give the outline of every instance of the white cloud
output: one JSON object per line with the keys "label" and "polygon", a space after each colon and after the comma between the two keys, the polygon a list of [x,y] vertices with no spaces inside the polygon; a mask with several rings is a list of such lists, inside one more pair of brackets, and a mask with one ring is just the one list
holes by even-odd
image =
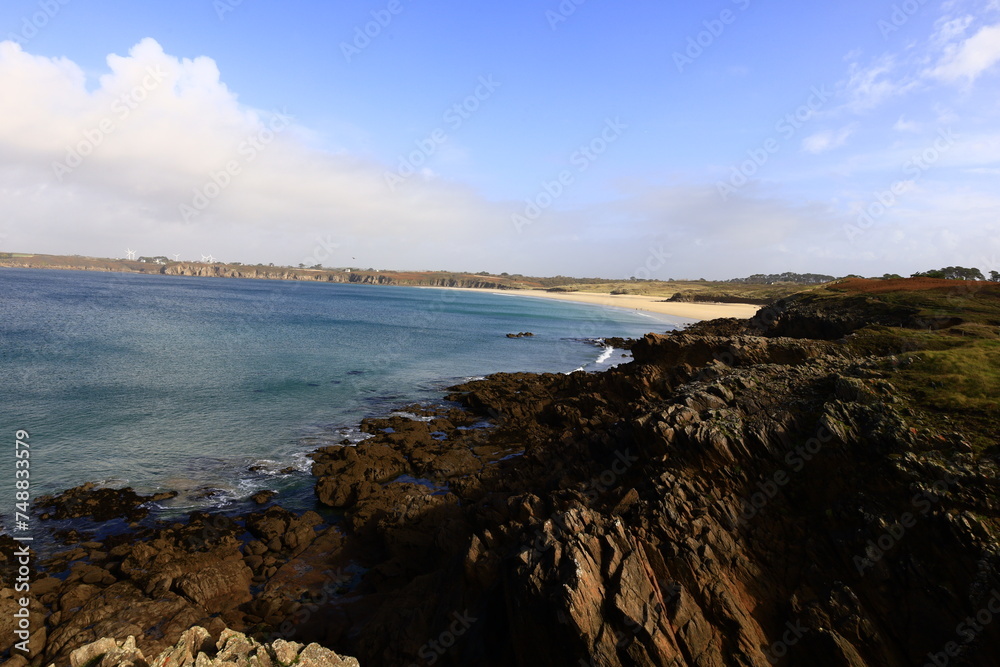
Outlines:
{"label": "white cloud", "polygon": [[983,27],[971,37],[959,43],[946,46],[943,54],[935,67],[926,73],[931,77],[948,82],[972,82],[1000,61],[1000,24]]}
{"label": "white cloud", "polygon": [[856,62],[851,63],[847,80],[841,84],[847,98],[846,107],[851,111],[858,113],[875,108],[890,100],[901,96],[917,87],[919,83],[907,75],[898,73],[900,68],[894,56],[884,55],[868,66],[863,66]]}
{"label": "white cloud", "polygon": [[843,146],[856,129],[856,124],[852,124],[837,130],[827,130],[818,132],[803,139],[802,143],[802,147],[805,152],[813,154],[819,154]]}
{"label": "white cloud", "polygon": [[[179,59],[164,53],[158,42],[147,38],[132,48],[127,56],[109,55],[108,70],[89,91],[87,75],[71,61],[33,56],[11,41],[0,43],[0,175],[0,205],[9,213],[6,245],[36,251],[39,236],[48,235],[50,251],[106,254],[120,247],[142,245],[147,255],[180,252],[188,258],[207,252],[232,260],[291,261],[312,250],[317,236],[333,234],[344,247],[366,247],[366,261],[384,265],[425,266],[438,260],[441,245],[505,235],[510,225],[508,208],[484,200],[466,187],[431,178],[431,166],[391,191],[384,180],[388,166],[342,153],[332,154],[310,148],[293,122],[288,128],[273,111],[248,108],[222,83],[217,65],[211,58]],[[202,211],[195,202],[211,201]],[[239,174],[225,174],[228,165]]]}
{"label": "white cloud", "polygon": [[[325,245],[338,244],[334,256],[312,260],[334,265],[629,276],[648,261],[650,247],[663,246],[675,256],[658,277],[731,277],[764,271],[853,272],[869,251],[848,245],[841,232],[845,214],[815,200],[829,196],[829,174],[807,175],[820,194],[789,199],[754,182],[724,203],[713,185],[656,183],[621,187],[618,198],[583,210],[568,210],[570,196],[557,201],[519,235],[510,215],[524,210],[525,202],[488,201],[471,188],[436,175],[444,165],[476,161],[458,145],[443,149],[393,192],[384,183],[387,165],[346,152],[319,151],[311,145],[316,133],[293,123],[281,132],[265,135],[278,110],[257,110],[239,101],[210,58],[180,59],[165,53],[154,40],[143,40],[125,56],[109,56],[107,72],[96,81],[70,60],[29,55],[14,43],[0,43],[0,205],[0,242],[6,250],[121,256],[127,246],[144,255],[181,253],[183,259],[210,253],[223,260],[299,263]],[[869,68],[852,67],[849,91],[858,110],[899,96],[914,84],[889,58]],[[185,222],[179,207],[192,204],[196,190],[204,194],[232,162],[239,171],[202,212]],[[909,154],[903,149],[864,157],[867,179],[873,170],[890,183]],[[856,129],[853,124],[807,137],[802,148],[818,153],[842,146]],[[991,167],[996,142],[975,142],[976,166]],[[953,202],[928,202],[927,219],[952,219]],[[52,167],[74,153],[88,153],[72,171],[57,174]],[[927,253],[934,253],[933,239],[917,227],[907,231],[910,246],[922,239]],[[817,159],[791,167],[795,174],[823,167]],[[973,225],[984,225],[981,207],[969,211]],[[875,252],[871,272],[883,273]]]}
{"label": "white cloud", "polygon": [[974,21],[974,17],[970,15],[966,15],[956,18],[949,16],[945,16],[938,20],[936,24],[937,30],[931,38],[931,42],[941,47],[946,46],[955,40],[963,36]]}

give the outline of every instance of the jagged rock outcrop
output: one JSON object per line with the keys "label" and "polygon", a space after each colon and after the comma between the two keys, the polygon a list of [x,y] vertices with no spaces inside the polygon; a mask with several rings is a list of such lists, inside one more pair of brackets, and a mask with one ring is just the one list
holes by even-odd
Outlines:
{"label": "jagged rock outcrop", "polygon": [[[1000,556],[997,541],[998,468],[994,458],[946,444],[963,440],[911,426],[917,409],[894,384],[902,368],[889,348],[883,356],[860,353],[849,335],[866,324],[852,306],[803,312],[797,303],[781,304],[773,322],[721,322],[663,336],[648,336],[633,346],[634,364],[598,375],[501,374],[459,387],[451,398],[496,421],[480,442],[519,444],[521,455],[454,476],[432,468],[427,477],[448,488],[467,509],[460,514],[442,514],[448,495],[396,525],[382,522],[374,533],[356,514],[352,530],[388,547],[418,519],[429,532],[423,546],[435,556],[408,562],[390,549],[373,555],[380,606],[349,645],[362,659],[397,665],[423,652],[444,665],[660,665],[913,665],[944,656],[956,664],[989,665],[1000,650],[1000,625],[958,626],[1000,601]],[[921,311],[890,306],[874,321],[920,328]],[[450,630],[450,613],[474,620],[445,652],[436,638]],[[387,434],[377,433],[368,446],[390,446]],[[816,333],[808,339],[779,333]],[[475,438],[460,447],[475,452]]]}
{"label": "jagged rock outcrop", "polygon": [[76,649],[70,656],[70,667],[222,667],[232,665],[245,665],[255,667],[360,667],[356,659],[343,657],[316,644],[304,645],[279,639],[263,644],[240,633],[229,630],[222,631],[217,638],[204,628],[196,626],[184,632],[176,643],[158,655],[148,659],[137,646],[134,637],[130,636],[124,641],[104,638]]}
{"label": "jagged rock outcrop", "polygon": [[[261,643],[278,633],[301,644],[314,642],[372,665],[740,666],[995,665],[1000,643],[1000,471],[993,405],[966,396],[962,412],[943,410],[921,393],[934,366],[921,365],[920,356],[970,349],[989,353],[1000,334],[1000,289],[972,292],[968,308],[904,293],[882,298],[869,291],[825,292],[780,302],[758,320],[705,322],[668,335],[650,335],[632,344],[634,362],[599,374],[499,374],[452,388],[447,406],[409,406],[402,412],[361,422],[368,439],[315,451],[316,499],[337,512],[330,526],[319,513],[296,514],[275,506],[239,518],[194,514],[188,522],[142,529],[100,542],[81,541],[48,562],[54,574],[33,582],[48,638],[40,655],[61,665],[82,645],[106,637],[121,651],[130,634],[146,656],[179,646],[193,624],[203,626],[215,644],[239,631]],[[189,645],[177,660],[198,655]]]}

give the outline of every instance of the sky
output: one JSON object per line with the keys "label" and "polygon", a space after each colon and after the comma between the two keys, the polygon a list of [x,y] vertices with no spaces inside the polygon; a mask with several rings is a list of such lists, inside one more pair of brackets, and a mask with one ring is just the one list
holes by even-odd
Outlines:
{"label": "sky", "polygon": [[786,271],[863,275],[902,274],[953,265],[1000,271],[1000,0],[847,0],[837,3],[748,0],[610,2],[606,0],[267,2],[263,0],[134,0],[7,0],[0,8],[0,251],[120,257],[132,249],[139,255],[294,265],[665,279],[720,279]]}

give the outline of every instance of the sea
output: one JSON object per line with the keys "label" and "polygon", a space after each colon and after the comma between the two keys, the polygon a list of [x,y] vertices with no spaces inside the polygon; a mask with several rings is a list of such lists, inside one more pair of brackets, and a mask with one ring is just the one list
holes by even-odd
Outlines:
{"label": "sea", "polygon": [[[8,532],[14,512],[17,431],[29,434],[31,497],[55,493],[88,482],[146,493],[174,490],[180,495],[155,507],[166,514],[239,505],[260,489],[276,490],[283,506],[313,506],[309,452],[331,443],[364,439],[356,427],[365,416],[390,414],[416,402],[443,403],[448,386],[500,371],[561,372],[598,371],[629,360],[627,353],[604,345],[603,337],[633,337],[675,329],[689,320],[641,312],[484,291],[5,268],[0,270],[0,478],[2,482],[0,521]],[[506,333],[532,332],[535,336],[512,339]]]}

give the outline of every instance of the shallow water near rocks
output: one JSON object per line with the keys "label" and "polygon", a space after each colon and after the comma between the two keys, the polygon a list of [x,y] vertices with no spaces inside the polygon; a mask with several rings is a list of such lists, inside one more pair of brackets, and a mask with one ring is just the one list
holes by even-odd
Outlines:
{"label": "shallow water near rocks", "polygon": [[[176,489],[181,495],[163,505],[168,513],[208,507],[234,508],[260,489],[275,489],[283,506],[312,506],[309,451],[336,442],[360,439],[355,425],[365,416],[390,412],[417,401],[440,402],[445,387],[498,371],[569,372],[579,368],[597,371],[624,360],[593,339],[606,336],[633,337],[674,328],[679,320],[625,310],[468,291],[40,270],[4,269],[0,271],[0,355],[5,381],[0,385],[1,429],[11,442],[18,428],[31,433],[31,495],[50,494],[90,481],[114,487],[131,486],[142,493]],[[11,483],[5,487],[1,514],[8,518],[14,509]],[[533,338],[508,339],[507,332],[533,331]],[[13,480],[14,460],[11,454],[8,475]]]}

